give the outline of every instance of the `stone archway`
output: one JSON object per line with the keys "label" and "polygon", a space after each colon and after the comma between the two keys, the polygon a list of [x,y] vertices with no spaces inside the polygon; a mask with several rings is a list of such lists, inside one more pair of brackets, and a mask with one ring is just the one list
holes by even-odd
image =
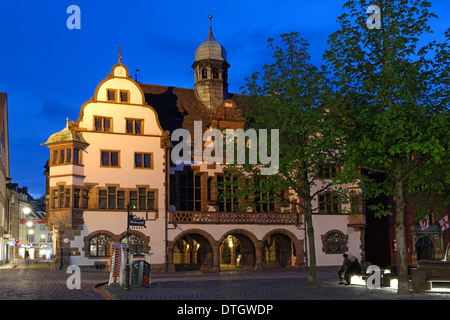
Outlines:
{"label": "stone archway", "polygon": [[262,241],[261,255],[262,265],[263,268],[290,268],[299,267],[303,261],[303,250],[301,241],[293,234],[283,229],[276,230],[273,230],[264,237]]}
{"label": "stone archway", "polygon": [[257,260],[256,253],[257,252],[256,247],[257,240],[255,236],[246,230],[231,230],[222,237],[219,242],[219,256],[220,270],[242,270],[255,269]]}
{"label": "stone archway", "polygon": [[209,271],[214,269],[213,260],[214,262],[213,251],[213,247],[211,242],[212,238],[200,230],[190,230],[192,231],[187,231],[181,234],[172,242],[171,249],[169,253],[175,271],[203,270],[207,270]]}
{"label": "stone archway", "polygon": [[427,236],[423,236],[423,237],[418,238],[416,242],[415,243],[415,248],[416,260],[434,260],[436,256],[436,250],[437,248],[435,242],[431,238]]}

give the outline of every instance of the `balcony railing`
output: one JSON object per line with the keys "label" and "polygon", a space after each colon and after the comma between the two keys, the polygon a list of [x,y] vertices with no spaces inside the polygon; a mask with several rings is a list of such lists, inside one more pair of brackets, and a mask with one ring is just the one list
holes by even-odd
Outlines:
{"label": "balcony railing", "polygon": [[299,213],[258,213],[250,212],[252,213],[244,212],[204,212],[182,211],[171,211],[169,217],[169,223],[185,223],[208,224],[264,224],[299,225]]}

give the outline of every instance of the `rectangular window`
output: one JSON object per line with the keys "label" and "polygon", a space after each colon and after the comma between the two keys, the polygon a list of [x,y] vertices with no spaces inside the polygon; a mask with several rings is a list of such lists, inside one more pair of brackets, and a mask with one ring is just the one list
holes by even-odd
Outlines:
{"label": "rectangular window", "polygon": [[137,119],[126,119],[126,132],[129,134],[142,134],[143,132],[142,128],[143,120]]}
{"label": "rectangular window", "polygon": [[60,152],[59,163],[61,164],[65,163],[65,150],[60,150]]}
{"label": "rectangular window", "polygon": [[75,164],[79,164],[79,154],[80,150],[78,149],[74,149],[73,152],[73,163]]}
{"label": "rectangular window", "polygon": [[116,91],[118,90],[111,89],[107,89],[107,101],[114,102],[116,101]]}
{"label": "rectangular window", "polygon": [[129,91],[121,90],[120,91],[120,102],[128,102],[129,100]]}
{"label": "rectangular window", "polygon": [[193,172],[184,172],[179,175],[179,182],[180,199],[179,197],[180,205],[180,210],[185,211],[201,211],[201,177],[198,173],[196,176]]}
{"label": "rectangular window", "polygon": [[319,195],[319,213],[324,214],[338,214],[339,212],[339,196],[330,192]]}
{"label": "rectangular window", "polygon": [[320,179],[331,179],[335,177],[337,172],[337,168],[335,164],[321,164],[323,165],[319,165],[318,171],[318,175]]}
{"label": "rectangular window", "polygon": [[87,209],[88,207],[88,192],[90,191],[86,190],[83,190],[82,193],[82,207],[83,209]]}
{"label": "rectangular window", "polygon": [[54,150],[52,154],[52,157],[51,162],[53,165],[64,164],[79,164],[79,149],[75,149],[69,148],[68,149],[64,149]]}
{"label": "rectangular window", "polygon": [[218,176],[217,179],[219,196],[218,194],[219,207],[219,211],[225,212],[229,212],[238,211],[238,205],[239,203],[237,198],[235,195],[235,188],[233,182],[234,181],[232,177]]}
{"label": "rectangular window", "polygon": [[108,208],[111,209],[116,209],[116,188],[114,187],[108,187]]}
{"label": "rectangular window", "polygon": [[146,210],[146,188],[139,188],[139,209],[142,210]]}
{"label": "rectangular window", "polygon": [[99,190],[99,208],[102,209],[107,209],[107,190]]}
{"label": "rectangular window", "polygon": [[150,153],[135,153],[135,168],[146,168],[151,169],[153,168],[152,163],[152,154]]}
{"label": "rectangular window", "polygon": [[101,166],[108,167],[119,167],[119,152],[117,151],[101,151]]}
{"label": "rectangular window", "polygon": [[61,208],[65,207],[64,206],[64,186],[59,186],[59,192],[58,190],[59,199],[59,203],[58,207]]}
{"label": "rectangular window", "polygon": [[58,162],[59,155],[59,151],[55,150],[54,152],[53,150],[53,159],[52,163],[55,164],[59,163]]}
{"label": "rectangular window", "polygon": [[125,207],[125,191],[121,190],[120,189],[117,193],[117,205],[118,209],[124,209]]}
{"label": "rectangular window", "polygon": [[360,208],[361,202],[361,197],[358,195],[353,195],[355,196],[351,196],[351,212],[353,215],[357,215],[362,213]]}
{"label": "rectangular window", "polygon": [[58,191],[59,190],[55,189],[53,191],[53,208],[57,209],[59,206],[58,207],[59,201]]}
{"label": "rectangular window", "polygon": [[110,132],[111,130],[111,118],[95,116],[94,119],[94,123],[95,131],[100,132]]}
{"label": "rectangular window", "polygon": [[75,208],[79,208],[80,206],[80,189],[75,188],[74,191],[74,195],[73,199],[74,197],[73,207]]}
{"label": "rectangular window", "polygon": [[147,194],[147,210],[155,210],[155,191],[148,191]]}
{"label": "rectangular window", "polygon": [[131,209],[137,209],[138,207],[138,195],[137,191],[130,191],[129,194],[130,200],[129,198],[130,204]]}

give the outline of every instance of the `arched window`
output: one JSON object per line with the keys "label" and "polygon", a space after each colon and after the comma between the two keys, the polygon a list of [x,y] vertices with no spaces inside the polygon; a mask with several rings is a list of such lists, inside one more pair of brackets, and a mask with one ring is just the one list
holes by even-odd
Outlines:
{"label": "arched window", "polygon": [[204,66],[204,68],[202,68],[202,79],[206,79],[207,77],[207,70]]}
{"label": "arched window", "polygon": [[214,79],[218,79],[219,77],[219,73],[217,68],[213,68],[212,74]]}
{"label": "arched window", "polygon": [[[129,245],[131,255],[132,254],[139,254],[146,253],[146,241],[140,236],[136,234],[131,234],[129,235],[130,243],[130,247]],[[127,244],[127,238],[126,236],[121,239],[120,243],[123,244]]]}
{"label": "arched window", "polygon": [[102,233],[99,233],[90,238],[88,242],[89,249],[89,253],[91,257],[109,257],[110,255],[110,243],[112,242],[111,238],[107,235]]}
{"label": "arched window", "polygon": [[338,231],[331,231],[325,235],[323,239],[324,243],[324,249],[325,253],[330,254],[334,254],[345,253],[347,250],[347,237],[342,233]]}

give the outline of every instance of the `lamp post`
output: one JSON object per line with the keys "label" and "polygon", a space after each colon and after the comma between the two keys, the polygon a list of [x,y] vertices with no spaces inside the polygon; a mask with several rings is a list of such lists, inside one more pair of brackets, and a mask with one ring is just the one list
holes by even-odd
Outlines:
{"label": "lamp post", "polygon": [[131,207],[129,203],[127,206],[127,228],[126,232],[127,242],[127,251],[125,273],[125,284],[124,289],[126,290],[130,290],[130,270],[129,259],[130,245],[130,241],[129,237],[130,235],[129,231],[130,227],[136,227],[140,228],[142,227],[146,228],[145,224],[145,220],[134,216],[131,212]]}

